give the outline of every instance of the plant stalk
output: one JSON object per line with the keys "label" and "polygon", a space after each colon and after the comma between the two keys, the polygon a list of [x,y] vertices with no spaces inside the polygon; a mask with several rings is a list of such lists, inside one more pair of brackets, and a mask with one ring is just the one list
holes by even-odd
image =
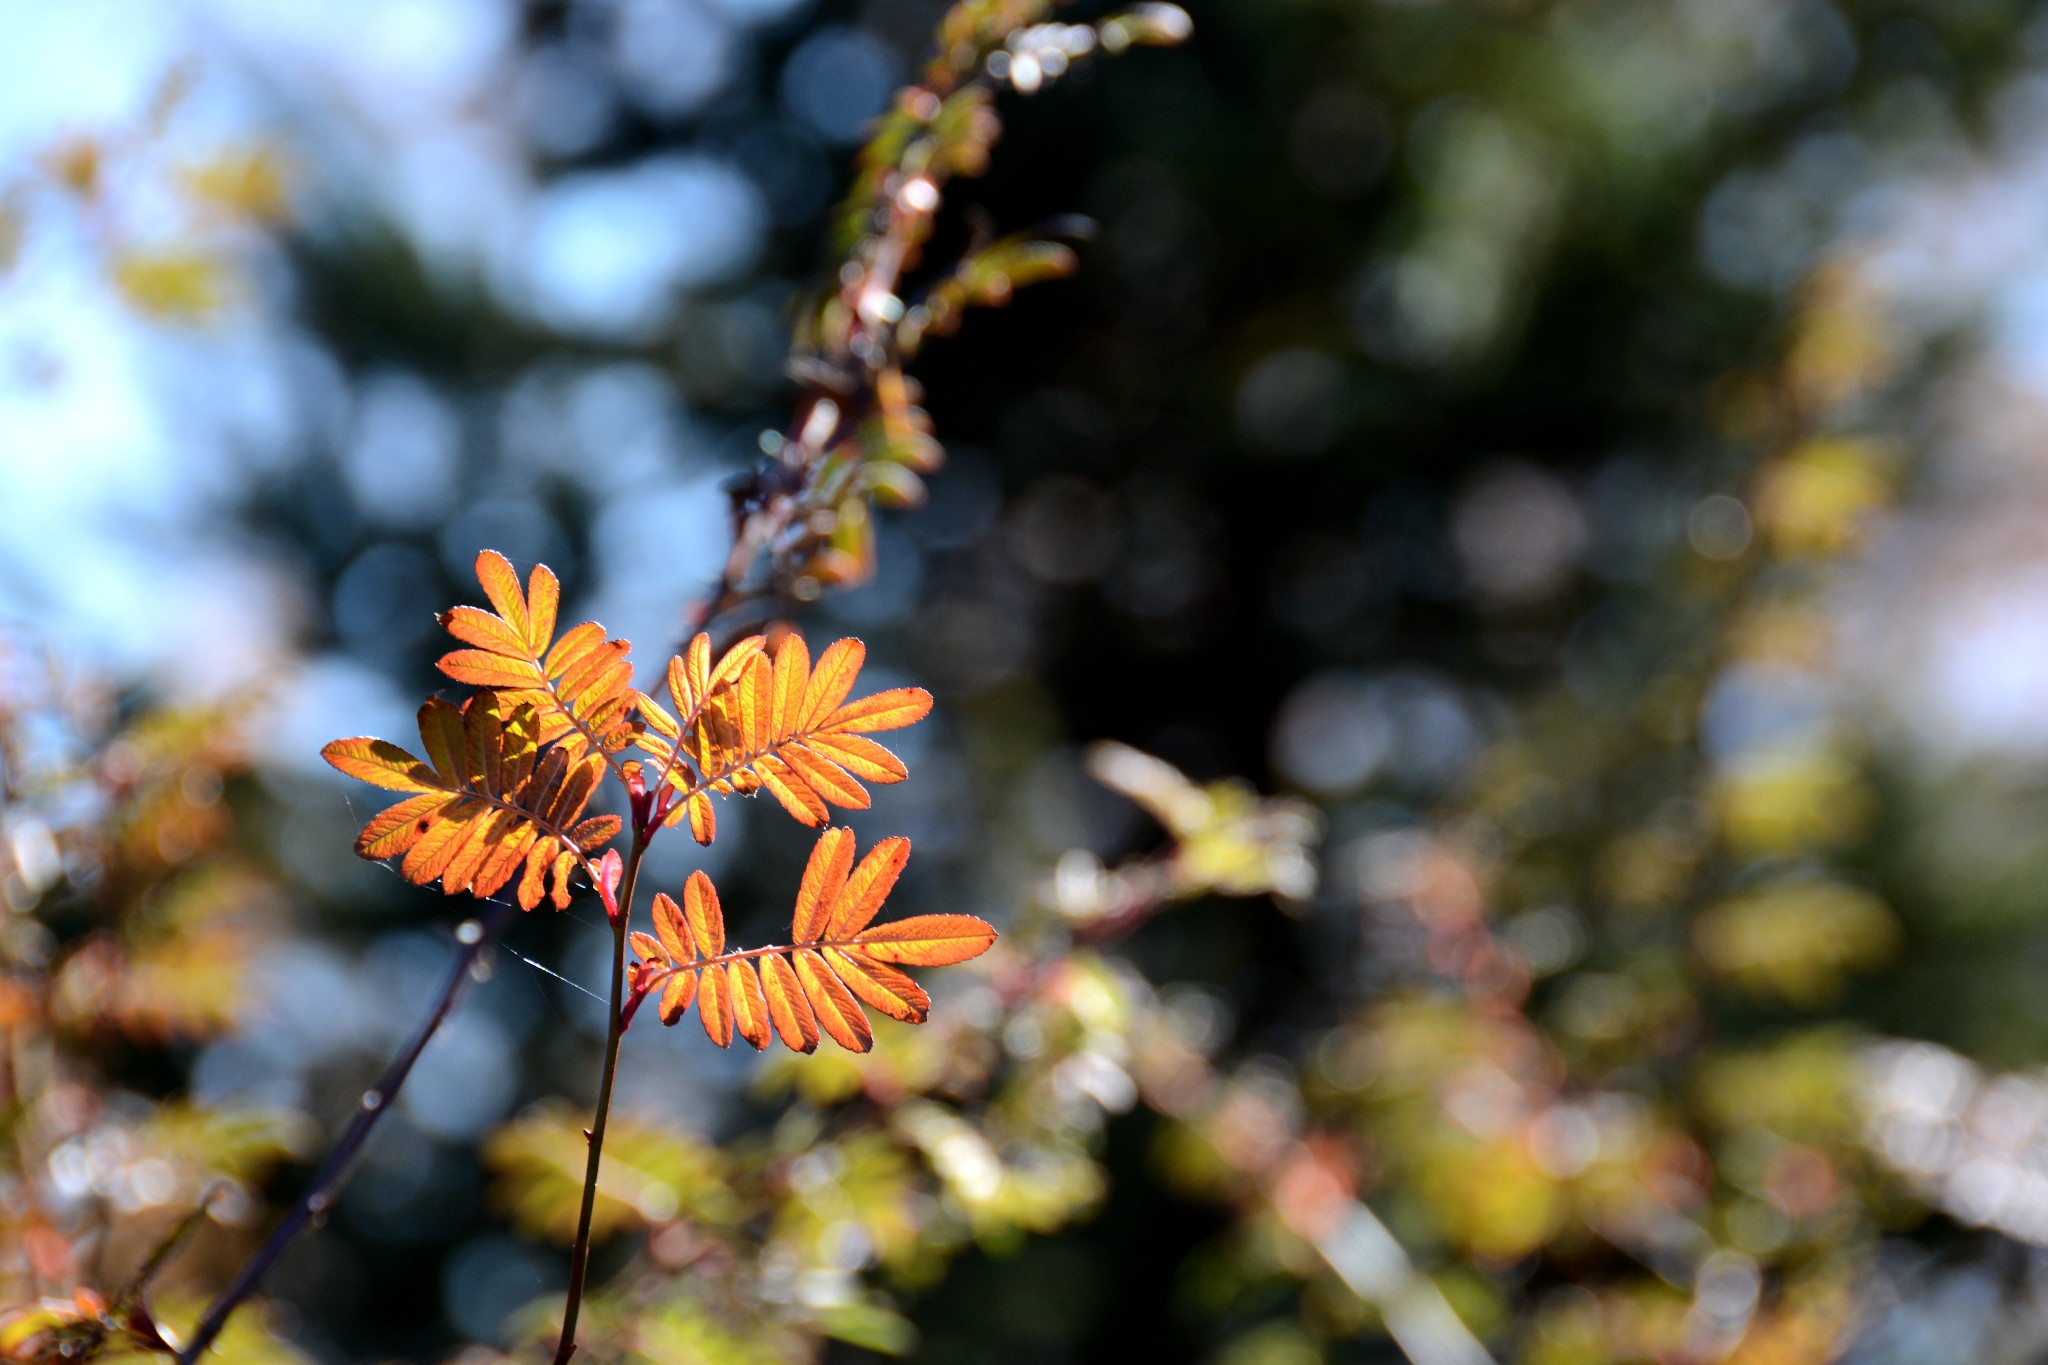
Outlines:
{"label": "plant stalk", "polygon": [[219,1335],[233,1311],[256,1290],[266,1273],[298,1234],[327,1215],[350,1168],[381,1118],[389,1109],[423,1050],[455,1007],[478,959],[509,923],[516,905],[492,901],[482,919],[466,921],[457,931],[458,950],[431,1009],[370,1091],[365,1092],[357,1111],[343,1135],[296,1204],[212,1304],[179,1355],[180,1365],[193,1365]]}
{"label": "plant stalk", "polygon": [[592,1224],[603,1146],[624,1029],[625,960],[635,887],[648,836],[644,827],[635,827],[634,840],[616,897],[618,912],[613,922],[614,944],[608,1008],[609,1026],[595,1114],[588,1136],[588,1156],[577,1235],[572,1253],[569,1285],[555,1365],[567,1365],[576,1350],[576,1328],[588,1271]]}

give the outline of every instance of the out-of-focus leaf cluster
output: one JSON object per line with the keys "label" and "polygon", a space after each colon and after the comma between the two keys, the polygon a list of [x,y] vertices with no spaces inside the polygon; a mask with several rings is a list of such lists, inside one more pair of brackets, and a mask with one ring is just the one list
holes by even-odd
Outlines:
{"label": "out-of-focus leaf cluster", "polygon": [[190,324],[209,321],[249,295],[248,263],[252,245],[292,217],[289,178],[280,150],[263,142],[211,142],[200,152],[178,127],[195,72],[178,66],[161,82],[141,120],[114,130],[74,133],[51,145],[23,171],[0,182],[0,288],[25,260],[40,260],[38,235],[48,217],[75,219],[94,243],[107,282],[129,307],[156,321]]}
{"label": "out-of-focus leaf cluster", "polygon": [[1001,129],[995,87],[1032,94],[1098,50],[1114,55],[1136,45],[1175,45],[1192,30],[1187,14],[1172,4],[1144,4],[1093,24],[1049,22],[1053,0],[960,0],[940,20],[933,56],[918,81],[899,91],[861,149],[853,186],[836,214],[837,279],[799,319],[788,371],[803,386],[790,427],[763,435],[764,466],[734,491],[735,545],[716,590],[698,609],[703,620],[740,607],[757,594],[809,602],[828,587],[860,585],[875,573],[874,507],[911,508],[925,501],[925,481],[945,460],[908,367],[928,337],[952,334],[969,308],[1005,306],[1019,288],[1073,273],[1078,260],[1053,227],[992,240],[982,232],[949,267],[928,269],[924,260],[951,179],[983,175]]}
{"label": "out-of-focus leaf cluster", "polygon": [[[281,928],[283,901],[267,874],[238,851],[229,795],[245,764],[232,710],[133,709],[10,641],[0,663],[0,864],[6,890],[0,1030],[8,1176],[0,1203],[0,1239],[11,1251],[0,1268],[0,1355],[23,1362],[162,1349],[168,1324],[196,1316],[192,1274],[215,1258],[237,1255],[261,1211],[261,1189],[279,1162],[307,1156],[307,1121],[293,1110],[195,1105],[179,1096],[138,1092],[119,1079],[122,1058],[210,1039],[252,1019],[255,955]],[[299,1359],[251,1314],[234,1350],[248,1361]],[[182,1222],[201,1219],[200,1247],[186,1252]]]}
{"label": "out-of-focus leaf cluster", "polygon": [[[1221,1317],[1276,1267],[1308,1281],[1299,1309],[1310,1338],[1347,1334],[1375,1315],[1417,1361],[1432,1350],[1401,1325],[1401,1283],[1348,1264],[1332,1201],[1363,1196],[1468,1324],[1517,1358],[1574,1365],[1651,1359],[1832,1361],[1854,1330],[1881,1239],[1910,1215],[1893,1160],[1870,1144],[1859,1082],[1871,1039],[1823,1020],[1856,976],[1891,965],[1905,937],[1899,918],[1855,861],[1879,804],[1854,727],[1832,717],[1700,751],[1706,697],[1660,698],[1653,683],[1629,709],[1568,689],[1532,700],[1474,767],[1466,796],[1431,824],[1358,837],[1346,852],[1385,983],[1299,1052],[1298,1072],[1265,1074],[1261,1099],[1214,1106],[1162,1149],[1167,1171],[1191,1190],[1233,1191],[1273,1218],[1246,1226],[1204,1302]],[[1695,533],[1671,604],[1646,609],[1640,629],[1650,636],[1658,612],[1682,611],[1721,679],[1823,687],[1834,659],[1819,604],[1895,488],[1899,463],[1865,427],[1903,352],[1851,282],[1823,276],[1807,293],[1769,399],[1748,505],[1756,530],[1735,547]],[[1327,1147],[1311,1186],[1243,1181],[1302,1135]],[[1854,335],[1856,355],[1821,366],[1814,348]]]}

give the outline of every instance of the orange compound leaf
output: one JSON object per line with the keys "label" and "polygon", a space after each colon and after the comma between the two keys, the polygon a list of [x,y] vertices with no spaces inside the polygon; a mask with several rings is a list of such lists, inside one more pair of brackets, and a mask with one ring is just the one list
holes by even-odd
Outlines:
{"label": "orange compound leaf", "polygon": [[670,896],[658,892],[652,905],[656,933],[632,932],[630,944],[640,961],[653,967],[652,972],[642,978],[649,988],[661,986],[658,1014],[665,1026],[677,1023],[698,995],[699,979],[694,937],[685,913]]}
{"label": "orange compound leaf", "polygon": [[715,887],[705,873],[700,870],[692,873],[685,886],[683,909],[691,939],[702,958],[716,958],[724,951],[725,939],[722,911]]}
{"label": "orange compound leaf", "polygon": [[735,1030],[758,1051],[766,1048],[771,1038],[769,1013],[761,982],[752,960],[739,960],[726,963],[726,974]]}
{"label": "orange compound leaf", "polygon": [[814,942],[821,937],[830,921],[832,909],[846,885],[852,866],[855,843],[851,830],[827,829],[815,845],[799,888],[792,926],[792,939],[798,943]]}
{"label": "orange compound leaf", "polygon": [[457,681],[475,686],[502,689],[534,689],[544,685],[545,677],[538,665],[516,658],[509,658],[482,650],[460,650],[444,655],[437,663],[443,672]]}
{"label": "orange compound leaf", "polygon": [[432,823],[432,814],[446,799],[439,791],[429,791],[388,808],[371,819],[362,830],[356,842],[356,853],[368,859],[377,860],[400,855],[416,844]]}
{"label": "orange compound leaf", "polygon": [[807,1054],[814,1051],[821,1035],[814,1011],[805,995],[797,974],[788,957],[777,955],[762,958],[760,966],[770,1018],[777,1033],[790,1049]]}
{"label": "orange compound leaf", "polygon": [[700,636],[669,669],[670,693],[681,718],[648,712],[650,729],[679,736],[681,749],[672,768],[695,767],[696,782],[675,784],[688,795],[667,818],[671,824],[690,819],[695,836],[706,843],[714,828],[705,792],[744,796],[765,788],[797,821],[816,828],[829,822],[832,808],[867,809],[871,799],[864,783],[887,784],[903,780],[908,770],[899,758],[861,733],[907,726],[928,714],[932,698],[921,689],[903,687],[851,702],[845,701],[865,660],[865,646],[854,638],[836,642],[812,665],[808,645],[792,632],[770,658],[760,638],[743,641],[712,668],[708,640]]}
{"label": "orange compound leaf", "polygon": [[668,667],[667,682],[671,697],[677,707],[685,728],[693,725],[708,701],[736,681],[751,659],[763,653],[765,636],[749,636],[730,647],[713,668],[711,661],[711,641],[708,633],[698,633],[682,655],[671,659]]}
{"label": "orange compound leaf", "polygon": [[[855,775],[824,755],[800,743],[789,745],[780,751],[779,759],[786,766],[782,779],[807,789],[811,799],[805,801],[806,807],[820,807],[825,803],[848,809],[868,809],[872,799]],[[829,811],[823,811],[816,823],[822,824],[829,820]],[[763,760],[764,766],[776,763],[777,759]]]}
{"label": "orange compound leaf", "polygon": [[552,637],[556,602],[559,597],[559,587],[554,575],[543,566],[537,566],[530,579],[532,604],[539,611],[529,611],[529,596],[523,594],[516,570],[502,554],[486,550],[479,555],[476,566],[480,583],[500,617],[531,647],[538,650]]}
{"label": "orange compound leaf", "polygon": [[907,767],[891,752],[876,742],[854,734],[814,735],[803,742],[803,749],[838,766],[856,778],[885,785],[904,780],[908,774]]}
{"label": "orange compound leaf", "polygon": [[[681,655],[670,658],[666,672],[667,692],[677,711],[672,715],[651,697],[641,694],[639,708],[649,730],[638,739],[639,746],[665,760],[669,782],[679,793],[694,791],[693,762],[701,762],[690,741],[699,729],[705,706],[739,679],[749,661],[762,652],[766,637],[752,636],[737,642],[713,667],[710,635],[699,632]],[[711,841],[708,831],[714,823],[708,796],[687,799],[667,821],[671,826],[688,815],[694,833],[702,844]]]}
{"label": "orange compound leaf", "polygon": [[804,703],[811,673],[809,649],[801,636],[791,633],[784,640],[774,656],[767,713],[768,733],[776,736],[793,733],[799,726],[805,709]]}
{"label": "orange compound leaf", "polygon": [[653,917],[656,928],[656,943],[663,954],[672,962],[683,963],[695,961],[698,956],[691,931],[681,910],[673,899],[663,893],[657,893],[653,903]]}
{"label": "orange compound leaf", "polygon": [[752,772],[785,809],[802,824],[815,828],[826,824],[830,818],[829,804],[806,780],[779,757],[770,754],[753,763]]}
{"label": "orange compound leaf", "polygon": [[842,732],[869,732],[902,728],[922,720],[929,712],[931,705],[930,693],[918,688],[898,688],[879,693],[843,706],[816,728],[826,734]]}
{"label": "orange compound leaf", "polygon": [[574,756],[592,750],[609,758],[636,741],[646,726],[637,713],[641,696],[631,686],[630,644],[606,638],[602,626],[588,621],[555,638],[560,582],[544,564],[535,566],[523,591],[514,567],[496,550],[479,553],[475,571],[496,613],[460,605],[441,615],[441,623],[454,637],[474,648],[451,651],[437,662],[442,672],[459,682],[500,691],[513,704],[532,704],[538,719],[541,744],[564,743]]}
{"label": "orange compound leaf", "polygon": [[372,737],[334,740],[322,749],[322,756],[333,766],[345,774],[387,789],[425,793],[435,789],[437,773],[399,746]]}
{"label": "orange compound leaf", "polygon": [[[566,910],[570,904],[569,877],[580,863],[576,853],[561,848],[554,839],[542,838],[530,850],[516,895],[517,902],[525,909],[533,909],[546,894],[556,908]],[[547,890],[551,879],[553,887],[552,894]]]}
{"label": "orange compound leaf", "polygon": [[714,841],[716,828],[715,807],[707,794],[699,793],[685,804],[693,838],[702,845],[709,845]]}
{"label": "orange compound leaf", "polygon": [[865,661],[865,646],[859,639],[847,638],[828,647],[809,676],[799,723],[804,728],[815,729],[842,704],[849,693]]}
{"label": "orange compound leaf", "polygon": [[858,935],[855,941],[867,956],[885,963],[926,966],[950,965],[975,958],[992,946],[997,936],[994,928],[976,917],[954,914],[918,916],[869,928]]}
{"label": "orange compound leaf", "polygon": [[853,871],[834,901],[825,935],[832,940],[853,939],[872,921],[906,865],[910,851],[909,841],[899,836],[880,841]]}
{"label": "orange compound leaf", "polygon": [[731,984],[725,972],[715,968],[701,973],[697,1003],[700,1019],[706,1033],[713,1043],[722,1048],[730,1046],[733,1035],[734,1020]]}
{"label": "orange compound leaf", "polygon": [[855,997],[817,952],[806,950],[792,953],[795,970],[823,1032],[849,1051],[865,1052],[873,1048],[872,1028]]}
{"label": "orange compound leaf", "polygon": [[659,1016],[664,1025],[672,1025],[679,1021],[694,999],[697,990],[698,972],[685,970],[676,973],[667,980],[659,1005]]}
{"label": "orange compound leaf", "polygon": [[747,950],[727,950],[716,891],[703,872],[692,874],[681,905],[660,894],[654,902],[655,934],[633,934],[632,945],[643,962],[662,964],[639,979],[664,986],[660,1017],[673,1025],[695,996],[707,1034],[723,1047],[737,1034],[761,1049],[775,1036],[794,1051],[812,1052],[824,1036],[854,1051],[868,1051],[874,1035],[862,1005],[909,1024],[925,1023],[931,1008],[930,996],[899,965],[941,965],[973,958],[993,944],[997,933],[981,920],[966,915],[932,915],[869,927],[908,861],[909,841],[885,838],[855,865],[855,841],[849,830],[829,829],[819,835],[797,895],[790,944]]}
{"label": "orange compound leaf", "polygon": [[442,614],[440,619],[445,628],[458,639],[478,646],[478,650],[503,658],[510,662],[517,662],[527,653],[528,645],[525,636],[501,617],[473,606],[459,605]]}
{"label": "orange compound leaf", "polygon": [[826,948],[821,955],[851,992],[866,1004],[899,1021],[914,1024],[925,1023],[930,1007],[930,998],[907,974],[851,949]]}
{"label": "orange compound leaf", "polygon": [[604,765],[600,755],[580,756],[539,739],[541,723],[533,705],[509,703],[505,694],[482,693],[459,707],[435,697],[418,713],[422,741],[431,761],[424,762],[386,741],[361,738],[338,740],[323,748],[323,757],[346,775],[415,794],[371,818],[357,839],[356,852],[373,860],[400,858],[399,871],[408,881],[486,897],[495,894],[524,869],[516,893],[521,906],[530,910],[551,893],[557,907],[568,905],[570,876],[586,857],[615,837],[621,826],[617,816],[582,817]]}

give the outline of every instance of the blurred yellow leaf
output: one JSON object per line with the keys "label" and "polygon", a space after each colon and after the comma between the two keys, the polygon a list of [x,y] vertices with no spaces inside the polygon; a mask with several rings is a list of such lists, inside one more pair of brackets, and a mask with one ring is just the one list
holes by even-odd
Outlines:
{"label": "blurred yellow leaf", "polygon": [[900,1148],[880,1133],[859,1133],[843,1142],[817,1145],[792,1162],[788,1179],[791,1193],[777,1208],[775,1238],[798,1249],[808,1264],[827,1264],[848,1227],[858,1228],[883,1265],[903,1265],[916,1255],[926,1201],[913,1164]]}
{"label": "blurred yellow leaf", "polygon": [[1667,908],[1679,898],[1688,882],[1696,862],[1691,851],[1660,830],[1638,830],[1618,835],[1601,851],[1598,869],[1598,882],[1605,897],[1618,907],[1630,910],[1651,910]]}
{"label": "blurred yellow leaf", "polygon": [[1819,269],[1805,288],[1806,297],[1784,365],[1785,384],[1795,405],[1804,412],[1819,412],[1838,407],[1883,382],[1898,366],[1902,353],[1900,330],[1884,316],[1865,275],[1845,263]]}
{"label": "blurred yellow leaf", "polygon": [[1790,1003],[1810,1007],[1824,1004],[1839,993],[1846,973],[1883,964],[1896,951],[1900,936],[1897,921],[1881,900],[1863,890],[1833,882],[1817,881],[1786,885],[1722,903],[1701,915],[1694,927],[1694,944],[1706,966],[1756,994],[1774,995]]}
{"label": "blurred yellow leaf", "polygon": [[[724,1161],[716,1149],[694,1137],[630,1116],[614,1116],[609,1126],[592,1224],[593,1241],[634,1225],[688,1216],[711,1222],[727,1222],[736,1214],[733,1196],[725,1182]],[[568,1244],[575,1238],[588,1151],[583,1119],[562,1106],[550,1105],[535,1110],[496,1130],[484,1143],[483,1162],[498,1174],[491,1197],[524,1234]]]}
{"label": "blurred yellow leaf", "polygon": [[789,1357],[777,1349],[774,1334],[752,1330],[740,1331],[721,1323],[694,1299],[680,1298],[640,1318],[632,1334],[627,1359],[652,1365],[784,1365]]}
{"label": "blurred yellow leaf", "polygon": [[315,1137],[311,1123],[295,1111],[228,1106],[203,1107],[189,1102],[173,1102],[156,1109],[135,1133],[145,1149],[188,1166],[210,1177],[224,1176],[251,1183],[262,1180],[281,1159],[306,1155]]}
{"label": "blurred yellow leaf", "polygon": [[1236,896],[1275,894],[1289,900],[1302,900],[1314,892],[1316,871],[1310,848],[1322,832],[1321,816],[1307,803],[1284,797],[1263,799],[1246,783],[1225,780],[1200,787],[1167,762],[1128,746],[1106,741],[1090,746],[1086,761],[1091,777],[1124,795],[1153,815],[1179,844],[1168,865],[1174,897],[1191,897],[1214,892]]}
{"label": "blurred yellow leaf", "polygon": [[248,963],[262,939],[260,928],[280,907],[269,884],[248,869],[215,865],[196,867],[160,889],[144,914],[131,916],[120,936],[103,935],[86,943],[63,962],[53,990],[53,1011],[59,1021],[71,1027],[114,1027],[140,1043],[204,1039],[234,1026],[242,1017],[252,980]]}
{"label": "blurred yellow leaf", "polygon": [[858,1300],[822,1308],[816,1316],[817,1326],[828,1336],[877,1354],[896,1356],[908,1354],[918,1343],[918,1331],[909,1320],[891,1309],[873,1301]]}
{"label": "blurred yellow leaf", "polygon": [[1774,548],[1780,556],[1835,555],[1856,546],[1872,512],[1884,505],[1890,495],[1886,470],[1892,462],[1886,450],[1871,441],[1829,437],[1807,441],[1764,469],[1756,498],[1757,517],[1770,534]]}
{"label": "blurred yellow leaf", "polygon": [[974,1234],[986,1244],[1004,1246],[1022,1233],[1049,1234],[1097,1205],[1106,1191],[1103,1172],[1090,1155],[1065,1137],[1010,1144],[1000,1151],[987,1134],[947,1108],[928,1101],[914,1101],[899,1108],[894,1120],[899,1133],[922,1152],[942,1181],[950,1201],[966,1215]]}
{"label": "blurred yellow leaf", "polygon": [[221,151],[204,160],[183,166],[179,177],[188,195],[235,218],[271,223],[287,218],[289,207],[284,169],[274,150],[261,145]]}
{"label": "blurred yellow leaf", "polygon": [[214,257],[190,248],[132,249],[115,258],[112,275],[117,288],[137,309],[167,321],[198,322],[214,315],[226,304],[230,289],[225,265]]}
{"label": "blurred yellow leaf", "polygon": [[1730,628],[1731,653],[1747,662],[1810,671],[1824,670],[1834,656],[1838,643],[1833,620],[1823,606],[1813,601],[1769,599],[1746,610]]}
{"label": "blurred yellow leaf", "polygon": [[1843,845],[1862,831],[1871,815],[1874,799],[1856,768],[1837,755],[1819,749],[1760,754],[1744,761],[1717,779],[1712,801],[1730,851],[1745,857],[1781,855]]}
{"label": "blurred yellow leaf", "polygon": [[1218,1365],[1320,1365],[1325,1356],[1320,1345],[1294,1322],[1275,1322],[1258,1327],[1230,1342],[1216,1357]]}
{"label": "blurred yellow leaf", "polygon": [[1701,1068],[1696,1085],[1697,1100],[1710,1121],[1727,1130],[1763,1129],[1790,1140],[1847,1139],[1858,1130],[1850,1092],[1857,1073],[1850,1038],[1836,1030],[1818,1030],[1801,1034],[1769,1048],[1720,1054],[1709,1058]]}
{"label": "blurred yellow leaf", "polygon": [[1438,1143],[1434,1151],[1425,1155],[1419,1174],[1419,1192],[1446,1232],[1477,1257],[1513,1262],[1544,1244],[1558,1227],[1565,1211],[1561,1184],[1541,1168],[1526,1143],[1511,1138],[1481,1143]]}
{"label": "blurred yellow leaf", "polygon": [[79,137],[63,141],[46,153],[44,161],[51,174],[76,194],[89,198],[98,191],[104,159],[100,144],[92,138]]}

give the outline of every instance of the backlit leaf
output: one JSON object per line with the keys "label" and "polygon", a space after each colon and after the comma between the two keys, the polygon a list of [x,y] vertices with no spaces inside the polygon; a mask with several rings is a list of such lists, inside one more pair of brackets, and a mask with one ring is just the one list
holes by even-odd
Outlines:
{"label": "backlit leaf", "polygon": [[733,1017],[731,983],[723,969],[713,969],[701,973],[697,1005],[701,1022],[708,1037],[721,1048],[730,1046],[733,1035]]}
{"label": "backlit leaf", "polygon": [[659,1007],[659,1016],[665,1025],[672,1025],[680,1019],[694,999],[699,975],[693,971],[682,971],[669,979],[664,988]]}
{"label": "backlit leaf", "polygon": [[582,858],[614,838],[621,826],[617,816],[582,817],[603,766],[601,755],[574,756],[558,745],[542,753],[539,719],[531,703],[509,704],[507,694],[486,692],[457,707],[436,697],[419,712],[419,728],[431,765],[382,740],[358,738],[333,741],[322,754],[338,770],[373,784],[416,794],[372,817],[356,840],[357,853],[371,859],[400,858],[400,874],[420,886],[440,881],[445,892],[491,896],[522,872],[516,894],[521,907],[532,909],[550,890],[558,908],[568,904],[569,877]]}
{"label": "backlit leaf", "polygon": [[849,1051],[866,1052],[873,1046],[872,1030],[856,999],[818,953],[806,950],[792,954],[795,969],[822,1030]]}
{"label": "backlit leaf", "polygon": [[585,621],[555,640],[560,581],[546,565],[535,565],[523,589],[512,563],[496,551],[485,550],[476,557],[476,572],[494,611],[459,605],[440,616],[450,634],[474,648],[451,651],[437,662],[442,672],[461,683],[502,691],[512,704],[531,704],[538,722],[536,740],[544,745],[563,741],[574,755],[590,749],[610,757],[634,742],[646,725],[638,714],[641,696],[633,687],[628,642],[607,639],[601,625]]}
{"label": "backlit leaf", "polygon": [[416,792],[432,791],[437,784],[437,775],[409,753],[395,745],[379,739],[367,738],[353,738],[333,741],[322,750],[323,757],[333,766],[345,774],[387,789]]}
{"label": "backlit leaf", "polygon": [[828,947],[821,955],[850,991],[865,1003],[891,1017],[907,1023],[918,1024],[925,1022],[930,1004],[929,996],[907,975],[883,963],[858,956],[848,951]]}
{"label": "backlit leaf", "polygon": [[715,888],[707,875],[701,870],[692,873],[686,884],[683,906],[685,918],[695,945],[702,957],[715,959],[724,951],[725,939],[722,911]]}
{"label": "backlit leaf", "polygon": [[673,959],[679,961],[692,961],[698,956],[686,919],[674,900],[663,893],[657,893],[653,903],[653,915],[659,946]]}
{"label": "backlit leaf", "polygon": [[872,731],[902,728],[923,719],[929,712],[931,704],[930,694],[919,688],[899,688],[886,691],[843,706],[831,714],[818,728],[826,733]]}
{"label": "backlit leaf", "polygon": [[809,679],[799,723],[806,728],[814,727],[843,703],[865,662],[865,644],[858,639],[848,638],[835,642],[821,655]]}
{"label": "backlit leaf", "polygon": [[797,943],[812,942],[821,937],[830,919],[832,909],[847,881],[852,865],[854,838],[850,829],[828,829],[820,837],[811,854],[799,891],[793,919],[792,936]]}
{"label": "backlit leaf", "polygon": [[771,1037],[768,1012],[761,981],[751,960],[728,962],[726,970],[735,1030],[758,1050],[765,1049]]}
{"label": "backlit leaf", "polygon": [[683,795],[666,819],[672,825],[688,819],[699,842],[708,842],[715,827],[704,794],[746,795],[765,789],[799,822],[815,827],[828,823],[832,808],[866,809],[871,801],[863,783],[893,783],[908,775],[900,759],[862,733],[911,725],[929,712],[931,696],[919,688],[901,688],[846,702],[866,655],[859,640],[842,640],[827,648],[813,669],[807,645],[793,633],[785,637],[771,661],[759,636],[742,642],[712,667],[708,638],[700,635],[669,668],[669,691],[679,715],[643,703],[651,733],[641,736],[641,747],[666,755],[670,781]]}
{"label": "backlit leaf", "polygon": [[775,955],[761,959],[761,973],[771,1020],[785,1045],[796,1051],[808,1053],[815,1051],[820,1035],[815,1015],[794,969],[786,956]]}
{"label": "backlit leaf", "polygon": [[794,1051],[811,1052],[824,1035],[855,1051],[868,1051],[874,1036],[862,1004],[908,1024],[924,1023],[931,1006],[929,995],[898,965],[940,965],[973,958],[994,943],[996,931],[980,920],[966,915],[931,915],[873,927],[871,922],[906,865],[910,844],[901,838],[882,840],[855,866],[853,834],[843,829],[823,831],[811,854],[797,897],[790,944],[747,950],[727,950],[716,891],[701,870],[689,878],[681,907],[663,894],[654,899],[655,934],[635,933],[631,945],[645,966],[636,968],[636,991],[662,991],[659,1012],[664,1024],[675,1024],[694,999],[711,1040],[726,1047],[735,1034],[762,1049],[774,1035]]}
{"label": "backlit leaf", "polygon": [[802,747],[844,769],[854,777],[881,785],[904,780],[909,773],[902,761],[880,744],[856,734],[814,735],[805,740]]}
{"label": "backlit leaf", "polygon": [[856,939],[869,956],[883,962],[930,966],[947,965],[971,959],[986,951],[997,938],[993,928],[977,918],[951,913],[916,917],[868,928]]}
{"label": "backlit leaf", "polygon": [[827,937],[838,941],[853,938],[871,922],[895,884],[907,862],[910,850],[909,841],[900,837],[893,837],[879,842],[854,870],[835,900],[828,924]]}
{"label": "backlit leaf", "polygon": [[360,833],[355,847],[359,855],[374,860],[400,856],[407,852],[432,825],[431,813],[446,799],[439,791],[429,791],[388,808],[372,818]]}

